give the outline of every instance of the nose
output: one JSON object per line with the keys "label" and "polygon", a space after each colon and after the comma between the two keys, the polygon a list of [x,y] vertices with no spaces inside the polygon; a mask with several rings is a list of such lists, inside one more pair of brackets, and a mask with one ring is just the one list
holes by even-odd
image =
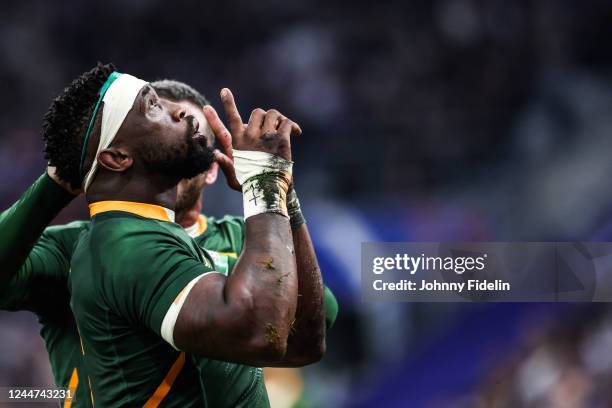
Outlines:
{"label": "nose", "polygon": [[178,121],[182,120],[186,115],[186,111],[181,105],[177,103],[171,102],[171,106],[169,107],[170,109],[173,120]]}

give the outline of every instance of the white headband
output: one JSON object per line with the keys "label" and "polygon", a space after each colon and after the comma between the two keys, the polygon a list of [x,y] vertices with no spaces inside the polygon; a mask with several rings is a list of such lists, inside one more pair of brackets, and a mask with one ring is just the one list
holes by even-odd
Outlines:
{"label": "white headband", "polygon": [[84,178],[84,191],[86,192],[92,181],[98,166],[98,162],[97,158],[99,153],[110,146],[123,122],[131,109],[140,91],[147,83],[146,82],[128,74],[120,74],[112,83],[106,91],[102,101],[104,102],[102,116],[101,133],[98,145],[92,166]]}

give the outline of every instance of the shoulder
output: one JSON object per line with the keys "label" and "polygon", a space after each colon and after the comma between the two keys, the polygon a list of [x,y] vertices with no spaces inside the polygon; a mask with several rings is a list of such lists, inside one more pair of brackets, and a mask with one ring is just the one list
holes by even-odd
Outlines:
{"label": "shoulder", "polygon": [[196,238],[199,245],[215,251],[227,252],[227,251],[241,253],[244,236],[244,230],[245,226],[244,219],[241,217],[231,215],[227,215],[219,219],[212,217],[207,218],[208,224],[205,233]]}
{"label": "shoulder", "polygon": [[223,217],[218,219],[214,217],[207,217],[208,225],[207,230],[203,235],[204,238],[208,238],[217,235],[223,236],[241,241],[243,237],[245,225],[245,222],[243,217],[231,215],[226,215]]}
{"label": "shoulder", "polygon": [[88,219],[87,221],[79,220],[67,224],[50,226],[45,229],[43,234],[51,237],[68,236],[77,235],[84,231],[89,230],[91,223]]}
{"label": "shoulder", "polygon": [[188,240],[181,236],[182,230],[180,226],[170,223],[147,219],[132,217],[109,217],[101,218],[95,217],[88,231],[79,237],[75,256],[77,260],[94,261],[103,270],[121,270],[127,264],[143,266],[154,261],[159,256],[163,254],[167,257],[174,253],[192,253]]}
{"label": "shoulder", "polygon": [[38,243],[40,245],[54,246],[66,252],[68,256],[72,251],[79,238],[80,234],[90,229],[90,221],[75,221],[70,223],[66,224],[47,227],[44,231]]}
{"label": "shoulder", "polygon": [[239,216],[230,215],[226,215],[223,217],[218,219],[214,217],[207,217],[208,223],[209,228],[218,230],[223,231],[230,231],[239,233],[243,233],[245,221],[243,217]]}

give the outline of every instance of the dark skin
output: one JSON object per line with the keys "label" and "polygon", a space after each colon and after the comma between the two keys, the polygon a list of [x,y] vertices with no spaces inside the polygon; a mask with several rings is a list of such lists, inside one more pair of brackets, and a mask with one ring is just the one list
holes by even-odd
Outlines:
{"label": "dark skin", "polygon": [[[297,266],[298,288],[298,295],[296,315],[287,342],[287,350],[282,360],[271,366],[296,367],[306,365],[320,360],[325,352],[324,286],[317,259],[307,226],[303,224],[292,231],[292,241],[294,245]],[[232,151],[232,135],[237,133],[245,127],[238,113],[233,96],[230,91],[222,99],[231,132],[225,127],[214,110],[208,107],[204,109],[205,116],[226,154],[216,152],[216,159],[226,176],[230,187],[240,190],[240,185],[235,176]],[[270,120],[281,120],[284,116],[275,114],[266,118]],[[269,122],[268,127],[274,126]]]}
{"label": "dark skin", "polygon": [[[210,358],[258,366],[277,364],[285,356],[291,323],[294,319],[297,300],[297,273],[293,252],[288,219],[282,215],[267,213],[251,217],[246,221],[244,250],[230,278],[219,274],[209,274],[200,279],[188,295],[176,321],[174,339],[176,346],[184,351]],[[111,147],[98,154],[99,171],[87,193],[88,201],[111,200],[135,201],[160,205],[173,210],[176,200],[176,185],[182,177],[162,173],[154,174],[138,160],[137,150],[145,138],[161,148],[175,145],[175,141],[185,137],[188,118],[180,105],[157,97],[153,89],[140,93]],[[264,151],[290,159],[290,135],[299,132],[299,128],[288,119],[279,121],[276,128],[265,130],[277,132],[272,143],[262,144],[264,116],[254,115],[248,129],[234,136],[234,147],[243,149]],[[273,286],[280,276],[284,276],[282,288]],[[269,270],[264,264],[271,260],[275,269]]]}
{"label": "dark skin", "polygon": [[315,251],[306,224],[303,224],[292,232],[292,236],[295,250],[298,274],[298,298],[296,316],[288,342],[288,350],[283,361],[283,366],[303,366],[320,360],[324,356],[326,346],[325,339],[326,332],[324,306],[324,286]]}
{"label": "dark skin", "polygon": [[[158,97],[155,91],[149,86],[145,86],[136,99],[132,109],[124,121],[111,146],[99,153],[98,158],[99,165],[97,174],[87,193],[88,203],[104,200],[119,200],[141,202],[160,205],[173,210],[176,198],[176,186],[180,178],[161,173],[152,173],[136,157],[135,151],[144,143],[144,137],[161,148],[172,146],[175,142],[184,136],[188,126],[184,108],[180,104]],[[88,159],[84,165],[89,168],[94,156],[93,146],[97,145],[97,141],[89,144]],[[99,123],[97,134],[99,139]]]}

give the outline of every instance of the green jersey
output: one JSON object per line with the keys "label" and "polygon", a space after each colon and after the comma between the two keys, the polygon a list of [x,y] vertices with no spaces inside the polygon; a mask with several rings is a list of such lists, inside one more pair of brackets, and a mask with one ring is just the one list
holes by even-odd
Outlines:
{"label": "green jersey", "polygon": [[[12,277],[0,292],[0,309],[13,311],[28,310],[36,313],[42,326],[41,331],[48,353],[55,382],[58,387],[70,388],[75,398],[73,402],[65,401],[63,407],[74,407],[89,406],[91,399],[81,356],[81,346],[75,322],[70,309],[67,282],[71,258],[80,233],[89,229],[90,221],[78,221],[66,225],[50,227],[43,230],[72,197],[45,174],[38,179],[12,207],[0,214],[0,230],[4,238],[0,241],[0,258],[4,267],[0,277],[7,276]],[[208,405],[214,407],[255,406],[268,406],[267,398],[260,369],[237,364],[214,361],[202,358],[191,357],[194,365],[199,368]],[[228,216],[221,219],[207,218],[201,215],[196,229],[189,233],[195,237],[199,246],[218,252],[209,252],[215,263],[215,269],[226,274],[231,271],[242,248],[244,233],[244,223],[243,218]],[[336,318],[337,304],[332,293],[326,288],[325,298],[326,320],[328,329]]]}
{"label": "green jersey", "polygon": [[[89,406],[91,399],[81,356],[81,345],[69,302],[67,283],[70,262],[79,234],[89,229],[90,221],[78,221],[65,225],[49,227],[41,234],[42,228],[73,198],[44,174],[23,196],[14,206],[0,214],[0,231],[6,234],[6,241],[0,243],[0,248],[13,254],[8,260],[13,261],[20,250],[28,256],[0,294],[0,309],[13,311],[28,310],[37,314],[41,327],[41,335],[44,339],[56,385],[60,387],[70,388],[75,398],[64,403],[65,407]],[[224,407],[245,406],[268,406],[261,369],[193,357],[206,387],[204,391],[210,407]],[[206,234],[198,241],[203,245],[208,242],[220,251],[230,252],[226,255],[209,252],[218,265],[217,270],[226,274],[232,269],[242,246],[242,236],[244,224],[241,219],[226,216],[223,220],[208,219],[202,215],[197,235]],[[20,248],[27,244],[28,240],[25,233],[29,233],[31,242],[36,244],[24,251]],[[6,246],[18,244],[9,250]]]}
{"label": "green jersey", "polygon": [[[67,283],[70,262],[79,234],[89,229],[90,221],[77,221],[66,225],[49,227],[45,230],[22,267],[9,284],[6,291],[0,298],[0,309],[16,311],[28,310],[37,314],[41,327],[41,335],[44,339],[56,385],[71,389],[75,398],[71,404],[67,402],[64,406],[77,408],[92,405],[84,368],[81,363],[81,345],[69,302]],[[198,367],[204,386],[204,392],[209,406],[214,407],[264,407],[268,405],[261,369],[243,365],[210,360],[193,356],[194,364]],[[199,235],[196,240],[203,249],[210,244],[208,253],[215,263],[215,269],[225,274],[232,270],[242,247],[242,236],[244,225],[242,218],[227,216],[220,220],[201,216]]]}
{"label": "green jersey", "polygon": [[[173,303],[179,301],[179,294],[198,277],[214,271],[212,261],[185,232],[180,226],[161,217],[148,218],[130,212],[110,210],[93,215],[91,229],[81,235],[72,258],[69,285],[71,289],[71,306],[80,334],[94,403],[104,407],[121,406],[201,407],[206,405],[198,370],[192,358],[172,347],[173,322],[170,331],[170,338],[164,335],[164,320]],[[145,209],[163,211],[162,207],[136,204]],[[110,202],[97,203],[103,205]]]}

